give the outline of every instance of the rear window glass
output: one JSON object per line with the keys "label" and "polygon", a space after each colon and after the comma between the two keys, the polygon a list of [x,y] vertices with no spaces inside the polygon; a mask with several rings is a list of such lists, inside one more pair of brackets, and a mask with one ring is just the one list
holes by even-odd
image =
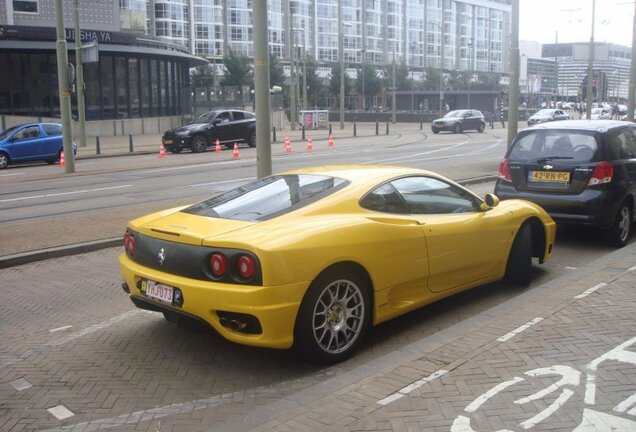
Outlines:
{"label": "rear window glass", "polygon": [[334,177],[319,175],[280,175],[257,180],[221,194],[182,210],[187,213],[217,218],[248,221],[254,221],[265,220],[292,211],[324,197],[345,186],[347,181]]}
{"label": "rear window glass", "polygon": [[524,134],[519,136],[515,142],[508,158],[514,161],[535,162],[542,163],[548,160],[571,160],[574,162],[587,162],[592,160],[598,148],[596,140],[593,134],[583,132],[550,130],[539,130]]}

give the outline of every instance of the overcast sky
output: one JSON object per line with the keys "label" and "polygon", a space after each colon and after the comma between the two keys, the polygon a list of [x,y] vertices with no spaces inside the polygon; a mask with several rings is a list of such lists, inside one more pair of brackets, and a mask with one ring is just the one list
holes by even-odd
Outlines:
{"label": "overcast sky", "polygon": [[[554,43],[557,30],[559,42],[580,42],[589,41],[591,32],[592,0],[520,0],[520,39],[545,43]],[[632,36],[632,25],[634,9],[634,0],[596,0],[595,41],[600,42],[609,42],[627,46],[631,46]]]}

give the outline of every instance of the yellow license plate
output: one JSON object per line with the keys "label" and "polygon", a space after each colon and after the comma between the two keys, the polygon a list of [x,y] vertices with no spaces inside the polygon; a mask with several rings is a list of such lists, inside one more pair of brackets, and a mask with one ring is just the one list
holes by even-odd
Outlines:
{"label": "yellow license plate", "polygon": [[170,139],[166,139],[165,141],[164,139],[164,144],[172,144],[173,142],[174,141]]}
{"label": "yellow license plate", "polygon": [[570,172],[550,171],[531,171],[529,174],[529,180],[537,182],[548,182],[569,183],[570,179]]}

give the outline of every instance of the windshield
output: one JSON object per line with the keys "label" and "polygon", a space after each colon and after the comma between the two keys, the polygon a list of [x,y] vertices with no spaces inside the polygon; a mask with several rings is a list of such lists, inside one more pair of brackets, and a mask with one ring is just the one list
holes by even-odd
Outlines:
{"label": "windshield", "polygon": [[0,140],[3,140],[7,138],[18,126],[14,126],[7,129],[0,134]]}
{"label": "windshield", "polygon": [[598,149],[595,137],[591,132],[579,131],[540,130],[520,135],[513,145],[509,158],[511,161],[515,161],[545,163],[555,160],[578,162],[590,162]]}
{"label": "windshield", "polygon": [[192,124],[201,123],[208,123],[208,119],[210,114],[206,112],[193,119],[190,123]]}
{"label": "windshield", "polygon": [[182,210],[186,213],[218,218],[247,221],[254,221],[265,220],[288,212],[306,205],[330,194],[347,184],[345,180],[338,178],[319,175],[289,175],[273,176],[257,180]]}
{"label": "windshield", "polygon": [[463,116],[463,115],[465,111],[463,110],[455,110],[449,112],[445,115],[443,116],[446,118],[454,118]]}
{"label": "windshield", "polygon": [[534,115],[539,116],[547,116],[552,115],[552,114],[554,111],[555,110],[547,109],[543,109],[539,111]]}

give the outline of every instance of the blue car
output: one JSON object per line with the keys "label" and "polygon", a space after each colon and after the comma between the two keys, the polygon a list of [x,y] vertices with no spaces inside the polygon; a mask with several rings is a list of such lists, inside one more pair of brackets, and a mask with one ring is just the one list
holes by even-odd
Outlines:
{"label": "blue car", "polygon": [[[59,160],[63,147],[62,125],[55,123],[29,123],[11,127],[7,129],[0,134],[0,169],[4,169],[10,164],[22,162],[41,161],[52,164]],[[73,149],[74,155],[77,151],[77,145],[73,142]]]}

